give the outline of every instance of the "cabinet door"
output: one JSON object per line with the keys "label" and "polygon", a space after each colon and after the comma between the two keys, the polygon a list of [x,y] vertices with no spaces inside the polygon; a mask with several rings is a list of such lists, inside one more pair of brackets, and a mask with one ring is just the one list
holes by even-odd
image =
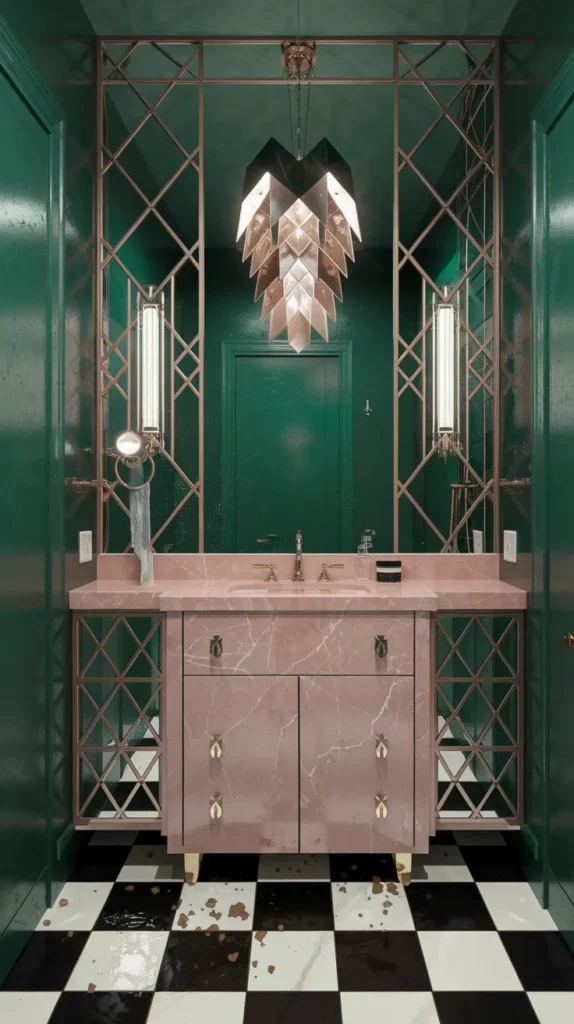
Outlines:
{"label": "cabinet door", "polygon": [[190,852],[298,852],[298,677],[252,676],[194,676],[184,678],[183,769],[183,820],[184,848]]}
{"label": "cabinet door", "polygon": [[300,679],[301,835],[301,852],[393,852],[412,848],[414,836],[414,678],[409,676],[307,676]]}

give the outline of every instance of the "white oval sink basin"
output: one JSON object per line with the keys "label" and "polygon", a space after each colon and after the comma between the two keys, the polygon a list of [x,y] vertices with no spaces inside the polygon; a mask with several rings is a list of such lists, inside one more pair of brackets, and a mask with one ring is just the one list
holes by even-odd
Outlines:
{"label": "white oval sink basin", "polygon": [[317,583],[294,583],[290,582],[268,583],[264,582],[260,583],[255,582],[251,584],[244,584],[230,587],[229,592],[237,596],[275,595],[300,597],[307,596],[335,595],[340,596],[354,596],[369,593],[369,585],[361,584],[339,584],[335,582],[321,584]]}

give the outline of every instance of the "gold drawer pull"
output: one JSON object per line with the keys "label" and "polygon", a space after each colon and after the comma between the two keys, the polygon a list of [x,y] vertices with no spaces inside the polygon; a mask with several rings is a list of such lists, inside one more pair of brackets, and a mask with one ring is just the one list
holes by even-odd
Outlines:
{"label": "gold drawer pull", "polygon": [[377,657],[382,658],[386,657],[388,650],[388,644],[385,636],[381,635],[375,635],[374,643],[375,645],[375,653]]}
{"label": "gold drawer pull", "polygon": [[385,819],[388,814],[387,797],[385,796],[375,795],[375,813],[377,818],[381,818]]}
{"label": "gold drawer pull", "polygon": [[220,759],[223,754],[223,743],[221,735],[215,735],[212,740],[210,746],[210,756],[215,759]]}
{"label": "gold drawer pull", "polygon": [[222,654],[223,639],[221,635],[214,635],[210,641],[210,655],[215,658],[220,658]]}
{"label": "gold drawer pull", "polygon": [[222,805],[223,797],[218,794],[210,796],[210,815],[212,819],[218,819],[222,817],[223,813]]}
{"label": "gold drawer pull", "polygon": [[378,736],[376,739],[376,757],[385,759],[388,755],[388,748],[386,742],[382,736]]}

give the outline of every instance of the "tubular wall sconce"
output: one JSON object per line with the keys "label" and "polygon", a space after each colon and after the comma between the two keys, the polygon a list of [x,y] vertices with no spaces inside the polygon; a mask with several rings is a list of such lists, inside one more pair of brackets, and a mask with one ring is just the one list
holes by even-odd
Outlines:
{"label": "tubular wall sconce", "polygon": [[460,420],[460,327],[458,301],[448,300],[448,288],[444,287],[444,299],[439,300],[433,295],[432,324],[432,420],[433,444],[438,446],[439,455],[446,456],[461,448]]}

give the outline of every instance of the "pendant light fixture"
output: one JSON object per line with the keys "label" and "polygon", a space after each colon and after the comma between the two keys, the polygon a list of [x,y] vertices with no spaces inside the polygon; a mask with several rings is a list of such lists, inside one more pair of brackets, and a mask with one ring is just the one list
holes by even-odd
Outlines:
{"label": "pendant light fixture", "polygon": [[310,343],[312,327],[328,342],[328,319],[336,320],[335,298],[342,300],[341,274],[347,277],[347,257],[354,261],[353,234],[361,240],[351,169],[326,138],[305,155],[301,123],[301,88],[306,83],[307,91],[315,60],[315,46],[298,42],[283,45],[283,60],[289,81],[297,90],[296,158],[274,139],[270,139],[247,168],[237,236],[237,241],[245,234],[243,260],[251,259],[250,276],[257,275],[255,299],[263,298],[262,320],[269,318],[269,341],[274,340],[286,327],[289,344],[299,353]]}

